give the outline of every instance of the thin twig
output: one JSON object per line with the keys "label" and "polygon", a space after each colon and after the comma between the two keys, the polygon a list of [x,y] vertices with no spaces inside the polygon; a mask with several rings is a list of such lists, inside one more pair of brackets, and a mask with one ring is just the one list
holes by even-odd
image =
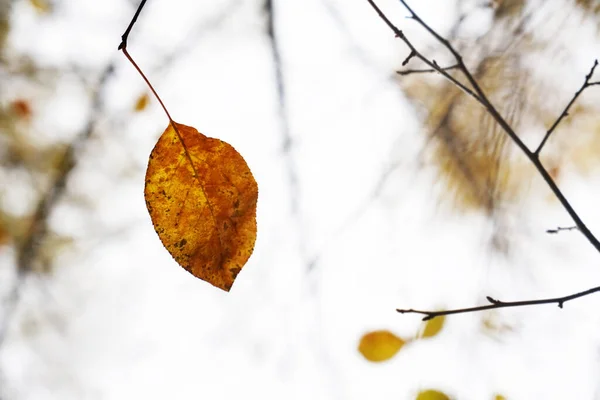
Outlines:
{"label": "thin twig", "polygon": [[425,315],[422,320],[425,321],[432,319],[439,316],[475,312],[493,309],[513,307],[530,306],[546,304],[557,304],[559,308],[563,308],[564,303],[579,298],[598,292],[600,292],[600,286],[580,292],[561,297],[521,301],[507,302],[495,299],[489,296],[486,297],[487,301],[492,303],[488,305],[466,308],[437,311],[430,311],[410,309],[397,309],[396,311],[403,314],[406,313],[411,313]]}
{"label": "thin twig", "polygon": [[122,40],[118,47],[118,50],[126,49],[128,37],[142,10],[147,0],[142,0],[131,21],[129,25],[126,30],[122,36]]}
{"label": "thin twig", "polygon": [[593,75],[595,69],[598,65],[598,60],[595,60],[590,72],[586,75],[584,83],[571,99],[563,111],[550,128],[546,133],[543,139],[534,153],[538,157],[542,149],[552,133],[557,127],[562,120],[569,115],[568,113],[570,108],[582,92],[589,87],[594,85],[599,82],[589,82]]}
{"label": "thin twig", "polygon": [[122,36],[121,35],[122,40],[118,47],[118,50],[121,50],[125,56],[134,67],[144,80],[163,109],[173,127],[177,132],[177,129],[171,116],[163,102],[150,82],[141,69],[133,59],[127,50],[127,43],[128,37],[144,6],[147,0],[142,0],[131,21],[127,28]]}
{"label": "thin twig", "polygon": [[437,65],[436,61],[431,61],[422,55],[405,36],[402,31],[397,28],[387,17],[372,0],[367,0],[382,19],[394,33],[396,37],[404,41],[414,55],[430,67],[442,75],[470,96],[480,103],[482,102],[480,98],[473,91],[457,80]]}
{"label": "thin twig", "polygon": [[[439,72],[435,69],[410,69],[408,70],[396,71],[397,74],[400,75],[404,76],[413,74],[426,73]],[[441,70],[446,71],[447,71],[460,68],[457,64],[450,66],[441,68]]]}
{"label": "thin twig", "polygon": [[578,227],[576,226],[571,226],[569,227],[558,227],[555,229],[548,229],[547,228],[546,233],[551,234],[556,234],[562,231],[567,231],[578,230]]}

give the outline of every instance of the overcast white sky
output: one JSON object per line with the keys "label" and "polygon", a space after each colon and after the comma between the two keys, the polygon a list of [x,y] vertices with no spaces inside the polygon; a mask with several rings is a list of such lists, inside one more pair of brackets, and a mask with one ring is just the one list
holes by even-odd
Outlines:
{"label": "overcast white sky", "polygon": [[[142,80],[116,47],[135,9],[131,1],[59,1],[52,16],[38,15],[26,0],[14,2],[10,50],[32,56],[41,65],[73,70],[93,79],[111,62],[116,67],[103,92],[99,128],[81,151],[80,166],[69,182],[69,197],[51,214],[54,230],[77,237],[75,247],[59,255],[54,275],[29,280],[0,355],[3,400],[158,399],[412,399],[421,388],[437,388],[460,400],[492,399],[497,392],[511,399],[598,399],[600,325],[599,296],[568,303],[561,312],[554,306],[497,311],[493,321],[510,329],[493,333],[482,328],[483,314],[452,316],[439,337],[407,346],[391,361],[377,365],[365,361],[355,349],[363,332],[386,328],[405,338],[420,328],[419,317],[395,313],[395,307],[436,308],[483,304],[486,294],[506,300],[564,295],[600,283],[597,253],[577,232],[546,236],[545,229],[572,224],[540,182],[532,181],[530,194],[509,214],[508,234],[515,247],[509,255],[499,255],[490,250],[491,223],[480,214],[458,215],[440,207],[435,172],[417,162],[426,135],[415,110],[392,75],[408,54],[364,1],[319,0],[275,1],[286,97],[286,119],[280,117],[272,54],[259,1],[149,1],[129,40],[129,51],[155,85],[175,120],[230,143],[246,158],[259,185],[258,238],[254,254],[228,294],[192,277],[173,261],[154,232],[142,198],[146,158],[168,121],[156,102],[140,114],[131,113],[132,105],[146,89]],[[89,119],[89,96],[76,76],[66,73],[40,102],[32,131],[43,141],[70,140]],[[564,189],[591,228],[600,233],[598,173],[580,177],[573,172]],[[573,47],[573,68],[555,79],[565,81],[565,102],[578,87],[599,51],[597,37],[581,23],[583,54]],[[448,32],[458,17],[454,1],[413,1],[418,12],[444,34]],[[406,32],[428,41],[395,0],[380,3]],[[482,10],[467,21],[468,32],[483,32],[490,17]],[[0,249],[0,268],[11,269],[13,255]],[[291,151],[283,151],[285,128],[292,137]]]}

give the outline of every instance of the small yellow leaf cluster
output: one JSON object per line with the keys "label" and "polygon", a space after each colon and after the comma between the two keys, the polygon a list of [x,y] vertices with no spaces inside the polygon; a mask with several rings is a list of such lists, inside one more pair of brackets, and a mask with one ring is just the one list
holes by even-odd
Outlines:
{"label": "small yellow leaf cluster", "polygon": [[380,330],[367,333],[362,336],[359,343],[358,349],[365,359],[372,362],[382,362],[390,359],[398,353],[404,345],[416,339],[431,338],[439,334],[443,327],[445,322],[445,316],[440,316],[427,321],[425,325],[422,329],[422,333],[414,338],[403,339],[386,330]]}

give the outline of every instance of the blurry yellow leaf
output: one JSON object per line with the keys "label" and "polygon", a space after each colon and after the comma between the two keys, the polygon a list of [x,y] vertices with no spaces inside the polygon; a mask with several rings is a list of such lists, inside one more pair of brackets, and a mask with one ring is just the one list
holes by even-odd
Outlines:
{"label": "blurry yellow leaf", "polygon": [[493,312],[489,312],[484,314],[481,320],[481,331],[486,334],[492,336],[492,335],[497,336],[508,332],[512,332],[515,328],[510,324],[502,321],[500,317],[497,313]]}
{"label": "blurry yellow leaf", "polygon": [[421,336],[423,338],[428,338],[436,336],[442,329],[444,325],[445,321],[445,316],[439,316],[427,321],[425,327]]}
{"label": "blurry yellow leaf", "polygon": [[146,174],[145,191],[146,204],[155,229],[164,246],[180,265],[195,276],[225,291],[229,291],[236,277],[253,252],[256,235],[256,207],[258,192],[256,181],[242,156],[230,145],[218,139],[206,137],[194,128],[173,122],[168,127],[159,139],[151,154]]}
{"label": "blurry yellow leaf", "polygon": [[48,0],[29,0],[29,2],[34,9],[40,14],[45,14],[51,11],[51,5]]}
{"label": "blurry yellow leaf", "polygon": [[368,361],[377,362],[385,361],[393,357],[403,346],[406,342],[389,331],[383,330],[368,333],[362,336],[359,345],[358,350]]}
{"label": "blurry yellow leaf", "polygon": [[492,3],[495,10],[495,18],[517,17],[521,14],[525,4],[525,0],[494,0]]}
{"label": "blurry yellow leaf", "polygon": [[495,400],[506,400],[506,398],[502,395],[496,395],[494,399]]}
{"label": "blurry yellow leaf", "polygon": [[442,392],[435,390],[424,390],[426,391],[422,391],[417,395],[416,400],[450,400],[450,399],[447,395]]}
{"label": "blurry yellow leaf", "polygon": [[148,93],[143,93],[145,94],[140,95],[137,100],[134,107],[134,111],[136,112],[140,112],[144,110],[148,106],[149,102],[150,99]]}

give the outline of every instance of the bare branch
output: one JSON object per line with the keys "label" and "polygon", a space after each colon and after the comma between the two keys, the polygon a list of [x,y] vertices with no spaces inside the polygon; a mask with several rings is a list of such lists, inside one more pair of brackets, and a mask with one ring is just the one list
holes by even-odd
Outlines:
{"label": "bare branch", "polygon": [[558,187],[551,176],[542,164],[538,156],[528,148],[505,119],[487,97],[482,89],[464,63],[462,57],[454,47],[420,18],[408,5],[405,0],[400,0],[410,13],[410,18],[416,21],[450,51],[454,57],[460,70],[466,78],[473,89],[468,88],[438,66],[435,61],[431,61],[422,55],[406,37],[387,17],[372,0],[367,0],[379,16],[394,33],[399,38],[405,42],[412,52],[427,65],[441,74],[480,103],[517,146],[526,156],[535,167],[546,183],[575,223],[578,228],[595,249],[600,253],[600,242],[587,227]]}
{"label": "bare branch", "polygon": [[126,49],[128,37],[144,6],[147,0],[142,0],[131,21],[123,35],[121,37],[122,40],[118,47],[118,50],[122,50]]}
{"label": "bare branch", "polygon": [[450,75],[445,70],[441,68],[433,61],[431,61],[421,54],[405,36],[402,31],[397,28],[387,17],[372,0],[367,0],[382,19],[394,33],[396,37],[404,41],[414,55],[416,57],[450,81],[467,94],[483,105],[482,100],[470,89]]}
{"label": "bare branch", "polygon": [[600,286],[580,292],[561,297],[541,299],[520,301],[508,302],[501,301],[488,296],[486,297],[487,301],[492,304],[474,307],[439,311],[429,311],[410,309],[397,309],[396,311],[403,314],[410,313],[425,315],[422,320],[426,321],[434,318],[440,316],[455,314],[460,314],[476,312],[493,309],[540,305],[547,304],[557,304],[559,308],[563,308],[564,303],[582,297],[598,292],[600,292]]}
{"label": "bare branch", "polygon": [[540,153],[545,144],[553,132],[564,118],[568,116],[568,112],[570,108],[575,102],[581,93],[586,89],[591,86],[599,84],[600,82],[589,82],[593,75],[595,69],[598,65],[598,60],[595,60],[590,72],[586,75],[584,83],[571,99],[563,111],[550,128],[546,133],[543,139],[534,153],[538,157]]}
{"label": "bare branch", "polygon": [[[439,72],[435,69],[408,69],[410,70],[396,71],[397,74],[404,76],[413,74]],[[460,68],[458,67],[460,66],[456,64],[448,67],[439,68],[442,69],[440,70],[447,71]]]}
{"label": "bare branch", "polygon": [[558,227],[555,229],[550,229],[546,230],[546,233],[551,234],[556,234],[562,231],[567,231],[578,230],[577,226],[572,226],[568,227]]}

